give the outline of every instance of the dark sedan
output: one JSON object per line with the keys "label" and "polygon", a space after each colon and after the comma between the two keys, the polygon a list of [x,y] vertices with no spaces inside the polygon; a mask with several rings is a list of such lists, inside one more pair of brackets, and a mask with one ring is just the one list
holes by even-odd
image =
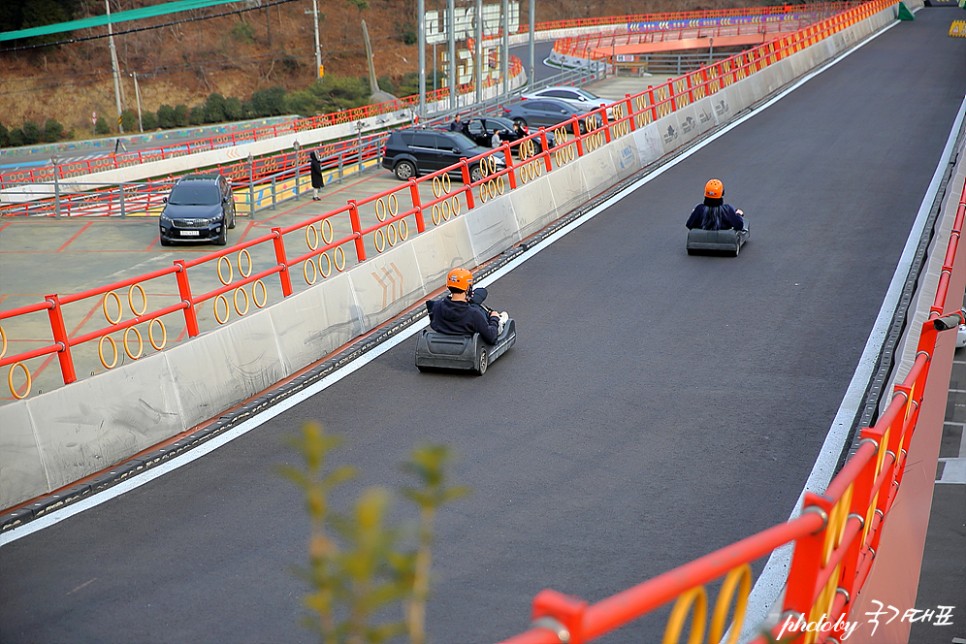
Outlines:
{"label": "dark sedan", "polygon": [[600,118],[590,110],[579,109],[560,100],[559,99],[537,99],[523,100],[508,108],[504,106],[504,116],[515,123],[519,123],[524,127],[542,127],[553,128],[576,117],[579,119],[579,127],[581,134],[600,126]]}

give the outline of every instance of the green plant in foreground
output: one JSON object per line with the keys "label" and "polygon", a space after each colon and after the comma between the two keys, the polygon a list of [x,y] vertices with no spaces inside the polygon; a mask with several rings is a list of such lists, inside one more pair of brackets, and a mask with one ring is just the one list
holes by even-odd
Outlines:
{"label": "green plant in foreground", "polygon": [[[413,644],[425,643],[425,616],[430,584],[431,552],[436,514],[443,505],[468,494],[467,487],[447,487],[445,468],[451,454],[445,446],[434,445],[416,448],[402,468],[417,479],[418,485],[401,489],[403,497],[413,502],[418,508],[414,548],[407,549],[404,531],[388,526],[386,518],[390,502],[390,493],[382,487],[366,488],[359,496],[351,513],[337,513],[330,507],[329,498],[332,491],[355,477],[356,470],[345,465],[328,471],[327,456],[342,442],[338,437],[327,435],[318,423],[307,423],[292,444],[302,455],[304,469],[285,467],[282,472],[303,490],[311,525],[309,544],[309,569],[300,571],[313,589],[304,599],[305,605],[314,615],[307,623],[320,633],[324,644],[345,642],[351,644],[380,643],[405,633]],[[395,621],[385,619],[395,606],[404,619]]]}

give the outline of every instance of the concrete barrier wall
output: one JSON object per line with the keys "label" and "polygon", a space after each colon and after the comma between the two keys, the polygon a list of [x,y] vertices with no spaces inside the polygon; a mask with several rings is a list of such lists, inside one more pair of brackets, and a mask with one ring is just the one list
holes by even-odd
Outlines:
{"label": "concrete barrier wall", "polygon": [[[440,288],[446,271],[455,266],[473,267],[487,261],[641,168],[690,142],[765,96],[788,71],[743,81],[521,185],[517,189],[387,251],[342,274],[330,276],[311,289],[162,352],[35,397],[0,406],[0,508],[9,508],[109,467],[214,417],[291,375],[407,309]],[[792,70],[815,67],[836,52],[825,43],[821,43],[778,64]],[[857,26],[853,42],[892,22],[892,8]]]}

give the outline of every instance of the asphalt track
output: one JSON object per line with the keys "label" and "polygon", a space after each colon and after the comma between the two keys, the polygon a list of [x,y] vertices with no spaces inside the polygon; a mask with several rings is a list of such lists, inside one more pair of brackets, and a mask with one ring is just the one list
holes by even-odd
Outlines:
{"label": "asphalt track", "polygon": [[[547,586],[595,601],[787,518],[815,461],[871,329],[966,88],[966,68],[962,43],[944,37],[950,13],[923,9],[913,22],[899,24],[766,110],[674,165],[490,285],[492,304],[511,311],[518,323],[519,343],[481,378],[416,373],[411,338],[314,396],[210,454],[115,499],[0,548],[0,640],[9,642],[310,642],[313,636],[300,625],[300,599],[307,589],[291,568],[305,564],[308,527],[300,494],[277,470],[298,459],[286,442],[305,421],[318,420],[345,440],[334,461],[359,467],[360,479],[334,494],[335,506],[344,508],[363,486],[410,484],[398,467],[416,444],[445,443],[458,453],[451,481],[471,487],[473,495],[448,507],[439,517],[428,624],[434,643],[489,643],[526,629],[533,595]],[[749,213],[753,235],[739,259],[686,256],[683,222],[711,175],[724,179],[729,200]],[[651,616],[599,642],[657,642],[663,622]],[[400,500],[392,514],[408,519],[410,509]]]}

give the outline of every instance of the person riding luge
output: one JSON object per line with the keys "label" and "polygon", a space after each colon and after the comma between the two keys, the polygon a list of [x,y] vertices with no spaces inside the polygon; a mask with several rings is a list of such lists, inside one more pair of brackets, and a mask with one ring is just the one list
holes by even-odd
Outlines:
{"label": "person riding luge", "polygon": [[446,285],[450,292],[448,296],[440,300],[431,300],[426,303],[430,318],[430,326],[435,332],[451,335],[470,335],[478,332],[482,339],[489,344],[495,344],[508,318],[508,313],[493,311],[482,305],[488,293],[484,287],[473,289],[473,274],[464,268],[454,268],[447,274]]}
{"label": "person riding luge", "polygon": [[724,202],[724,185],[719,179],[711,179],[706,183],[703,203],[696,205],[686,223],[687,229],[718,230],[726,230],[733,229],[737,231],[746,231],[746,225],[742,216],[743,212]]}

